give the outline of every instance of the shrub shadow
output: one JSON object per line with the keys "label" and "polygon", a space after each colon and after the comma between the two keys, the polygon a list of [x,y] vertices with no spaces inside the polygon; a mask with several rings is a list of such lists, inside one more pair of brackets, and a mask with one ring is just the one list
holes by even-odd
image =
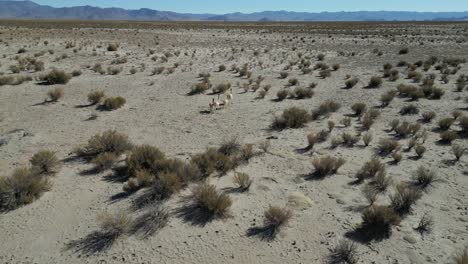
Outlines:
{"label": "shrub shadow", "polygon": [[70,250],[76,253],[80,253],[89,255],[93,255],[110,249],[116,240],[117,237],[111,233],[99,231],[96,231],[79,240],[74,240],[66,244],[65,250],[69,251]]}
{"label": "shrub shadow", "polygon": [[271,241],[275,238],[277,233],[276,230],[273,225],[265,225],[267,226],[255,227],[257,226],[251,227],[247,230],[246,235],[249,237],[257,237],[261,239],[262,240]]}

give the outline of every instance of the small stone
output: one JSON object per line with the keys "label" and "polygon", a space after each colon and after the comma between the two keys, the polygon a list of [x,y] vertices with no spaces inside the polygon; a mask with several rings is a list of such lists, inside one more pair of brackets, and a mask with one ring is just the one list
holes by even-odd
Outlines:
{"label": "small stone", "polygon": [[408,235],[406,236],[404,236],[403,239],[412,244],[415,244],[417,241],[417,239],[412,236]]}

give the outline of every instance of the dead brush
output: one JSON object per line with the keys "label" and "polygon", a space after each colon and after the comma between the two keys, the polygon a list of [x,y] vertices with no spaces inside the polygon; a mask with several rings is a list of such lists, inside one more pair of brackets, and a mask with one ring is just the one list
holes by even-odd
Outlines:
{"label": "dead brush", "polygon": [[452,147],[452,151],[455,156],[457,162],[458,161],[459,161],[465,152],[466,150],[467,149],[460,145],[453,145]]}
{"label": "dead brush", "polygon": [[426,234],[427,233],[431,233],[433,229],[434,224],[434,220],[432,216],[427,212],[425,213],[424,213],[419,222],[417,227],[414,229],[417,231],[422,235]]}
{"label": "dead brush", "polygon": [[125,213],[121,212],[113,214],[106,212],[104,213],[98,214],[97,219],[102,232],[108,236],[113,240],[117,239],[128,232],[130,226],[131,220],[129,216]]}
{"label": "dead brush", "polygon": [[354,264],[358,262],[357,253],[357,246],[354,242],[350,242],[346,240],[343,240],[339,242],[339,243],[333,250],[331,254],[329,255],[328,259],[328,263],[333,264]]}
{"label": "dead brush", "polygon": [[207,215],[212,218],[223,218],[228,216],[228,211],[232,204],[232,201],[228,194],[223,193],[219,193],[214,185],[206,184],[201,184],[193,188],[192,193],[189,197],[193,205],[201,209]]}
{"label": "dead brush", "polygon": [[315,169],[314,174],[315,175],[320,178],[337,173],[338,169],[343,165],[344,165],[345,161],[343,158],[337,158],[329,156],[325,156],[317,158],[316,158],[311,162]]}
{"label": "dead brush", "polygon": [[421,189],[426,189],[431,186],[436,182],[440,181],[440,180],[436,174],[436,172],[428,168],[427,168],[420,166],[415,173],[413,177],[414,183],[414,185]]}
{"label": "dead brush", "polygon": [[102,91],[92,91],[94,92],[90,92],[87,97],[88,97],[88,101],[91,105],[95,105],[101,102],[105,96],[104,92]]}
{"label": "dead brush", "polygon": [[289,209],[276,206],[270,206],[264,213],[264,224],[265,228],[269,230],[269,235],[273,240],[276,236],[281,230],[283,228],[288,224],[293,215],[292,211]]}
{"label": "dead brush", "polygon": [[99,172],[112,168],[112,167],[117,161],[118,157],[115,153],[106,152],[99,154],[94,158],[90,162],[94,165],[94,169]]}
{"label": "dead brush", "polygon": [[381,160],[377,158],[374,158],[364,164],[358,172],[357,171],[356,177],[358,181],[362,181],[366,179],[371,179],[375,177],[378,173],[385,170],[385,166],[381,161]]}
{"label": "dead brush", "polygon": [[51,102],[56,102],[64,96],[64,89],[61,87],[57,87],[52,90],[48,91],[47,95],[48,97],[48,101]]}
{"label": "dead brush", "polygon": [[411,210],[413,205],[420,199],[422,195],[420,190],[410,185],[399,183],[395,188],[394,193],[390,197],[391,204],[391,208],[400,215],[408,214]]}
{"label": "dead brush", "polygon": [[238,190],[242,192],[248,191],[253,182],[251,178],[248,174],[244,173],[236,173],[233,182],[238,186]]}
{"label": "dead brush", "polygon": [[377,148],[377,152],[381,155],[386,156],[390,154],[395,151],[399,150],[400,149],[400,145],[397,140],[391,139],[381,139],[378,144]]}
{"label": "dead brush", "polygon": [[356,135],[352,135],[348,133],[344,132],[341,136],[342,142],[343,145],[347,147],[354,147],[355,144],[360,141],[360,136]]}
{"label": "dead brush", "polygon": [[401,219],[390,207],[374,205],[366,209],[365,209],[362,215],[362,222],[360,226],[357,230],[364,235],[370,240],[374,239],[379,240],[384,238],[388,238],[391,234],[391,230],[392,226],[400,224]]}

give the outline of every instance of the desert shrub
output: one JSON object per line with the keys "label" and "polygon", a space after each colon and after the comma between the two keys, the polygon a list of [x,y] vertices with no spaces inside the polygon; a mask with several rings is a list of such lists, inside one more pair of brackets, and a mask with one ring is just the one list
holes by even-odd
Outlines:
{"label": "desert shrub", "polygon": [[215,218],[219,217],[223,217],[227,216],[228,211],[232,203],[232,201],[228,194],[223,193],[219,193],[214,185],[206,184],[200,184],[193,189],[190,197],[194,205],[201,209],[205,213]]}
{"label": "desert shrub", "polygon": [[111,168],[116,162],[118,158],[118,157],[115,153],[106,152],[99,154],[94,158],[90,161],[94,166],[95,170],[100,172]]}
{"label": "desert shrub", "polygon": [[398,54],[403,55],[404,54],[408,54],[409,50],[409,49],[405,47],[405,48],[400,49]]}
{"label": "desert shrub", "polygon": [[198,83],[192,87],[189,93],[189,95],[201,94],[205,93],[211,86],[211,83],[208,81],[203,81],[205,82]]}
{"label": "desert shrub", "polygon": [[399,224],[401,220],[399,216],[390,208],[383,206],[372,205],[364,210],[362,214],[362,221],[361,225],[359,229],[362,233],[370,239],[376,238],[385,238],[390,236],[391,232],[391,226]]}
{"label": "desert shrub", "polygon": [[95,91],[88,93],[88,102],[93,105],[97,104],[101,102],[105,95],[103,91]]}
{"label": "desert shrub", "polygon": [[342,144],[346,146],[347,147],[353,147],[360,139],[361,138],[357,135],[352,135],[348,133],[344,132],[341,136],[341,140]]}
{"label": "desert shrub", "polygon": [[312,89],[300,87],[297,87],[294,91],[295,98],[297,99],[301,99],[310,98],[312,97],[314,93]]}
{"label": "desert shrub", "polygon": [[411,210],[411,208],[416,202],[422,196],[420,190],[415,188],[410,185],[404,184],[400,184],[396,186],[394,194],[390,195],[391,204],[391,208],[396,212],[401,215],[408,214]]}
{"label": "desert shrub", "polygon": [[102,153],[110,152],[115,154],[120,155],[132,148],[132,145],[125,134],[121,134],[114,130],[107,130],[101,134],[97,134],[90,138],[85,146],[77,148],[74,151],[78,156],[86,158],[93,158]]}
{"label": "desert shrub", "polygon": [[50,102],[56,102],[61,98],[63,97],[64,93],[64,89],[61,87],[57,87],[52,90],[48,91],[47,95]]}
{"label": "desert shrub", "polygon": [[400,148],[400,144],[396,140],[392,139],[381,139],[379,142],[377,147],[378,153],[385,156],[388,155],[397,150]]}
{"label": "desert shrub", "polygon": [[326,177],[324,176],[335,174],[338,170],[345,162],[345,160],[341,158],[337,158],[329,156],[324,156],[319,158],[315,158],[312,162],[313,165],[315,169],[315,175],[319,176],[320,177]]}
{"label": "desert shrub", "polygon": [[385,165],[378,158],[374,158],[364,164],[358,172],[357,171],[356,178],[360,181],[364,181],[362,180],[373,178],[381,171],[385,170]]}
{"label": "desert shrub", "polygon": [[408,135],[413,134],[412,126],[409,122],[405,121],[401,123],[394,129],[395,132],[399,137],[406,138]]}
{"label": "desert shrub", "polygon": [[326,55],[321,53],[317,55],[317,59],[320,61],[323,61],[325,57],[325,56]]}
{"label": "desert shrub", "polygon": [[328,100],[326,101],[319,105],[320,106],[312,111],[312,115],[313,119],[316,119],[322,116],[324,116],[336,111],[341,107],[340,104],[332,100]]}
{"label": "desert shrub", "polygon": [[420,166],[417,170],[413,178],[414,181],[416,186],[422,189],[425,189],[430,186],[435,182],[438,181],[438,177],[436,175],[435,171],[431,170],[431,169]]}
{"label": "desert shrub", "polygon": [[459,118],[459,126],[461,127],[462,131],[467,132],[468,132],[468,116],[463,116]]}
{"label": "desert shrub", "polygon": [[131,220],[129,216],[125,213],[121,212],[113,214],[106,212],[98,215],[97,220],[102,232],[107,235],[113,240],[114,240],[123,235],[127,233],[129,230]]}
{"label": "desert shrub", "polygon": [[418,158],[422,158],[425,152],[426,152],[426,148],[422,145],[420,144],[416,144],[414,148],[415,148],[415,151],[418,157]]}
{"label": "desert shrub", "polygon": [[433,118],[434,119],[436,117],[436,113],[433,111],[427,111],[422,114],[423,121],[427,123],[431,122]]}
{"label": "desert shrub", "polygon": [[401,161],[403,156],[402,155],[400,152],[395,152],[393,153],[392,154],[393,161],[396,165],[397,164]]}
{"label": "desert shrub", "polygon": [[14,81],[14,77],[10,76],[0,76],[0,86],[7,85],[11,85]]}
{"label": "desert shrub", "polygon": [[219,84],[213,88],[213,93],[217,94],[221,93],[225,93],[229,88],[230,90],[231,84],[229,83],[222,83],[220,84]]}
{"label": "desert shrub", "polygon": [[340,122],[343,126],[348,127],[351,125],[351,120],[352,122],[351,118],[347,117],[343,118]]}
{"label": "desert shrub", "polygon": [[373,138],[372,134],[369,132],[368,132],[364,134],[362,138],[363,138],[363,141],[366,147],[369,146],[369,145]]}
{"label": "desert shrub", "polygon": [[335,123],[333,121],[329,120],[327,123],[328,131],[331,132],[332,132],[335,127]]}
{"label": "desert shrub", "polygon": [[391,131],[395,131],[398,126],[399,126],[400,122],[400,120],[398,119],[393,119],[389,124],[391,128]]}
{"label": "desert shrub", "polygon": [[356,103],[352,105],[351,108],[354,112],[356,116],[362,116],[362,114],[366,111],[367,107],[368,106],[364,103]]}
{"label": "desert shrub", "polygon": [[24,48],[20,48],[17,52],[18,54],[25,53],[26,53],[27,50]]}
{"label": "desert shrub", "polygon": [[449,144],[454,140],[455,140],[459,138],[458,134],[454,131],[448,130],[450,131],[445,131],[440,134],[441,142],[444,143]]}
{"label": "desert shrub", "polygon": [[0,177],[0,211],[6,211],[13,210],[23,205],[29,204],[40,197],[45,192],[50,190],[50,183],[48,179],[35,174],[30,168],[18,168],[9,177]]}
{"label": "desert shrub", "polygon": [[314,145],[319,141],[318,135],[316,133],[312,132],[308,134],[307,133],[307,138],[308,144],[307,149],[313,149]]}
{"label": "desert shrub", "polygon": [[280,72],[280,78],[283,79],[287,78],[289,75],[289,73],[284,71],[282,72]]}
{"label": "desert shrub", "polygon": [[379,88],[382,84],[383,83],[382,78],[377,76],[373,76],[373,78],[372,76],[368,84],[369,89],[370,88]]}
{"label": "desert shrub", "polygon": [[246,144],[244,145],[243,145],[240,151],[238,159],[241,161],[248,162],[255,154],[253,150],[253,144]]}
{"label": "desert shrub", "polygon": [[292,78],[288,80],[288,85],[290,86],[294,86],[299,84],[299,83],[298,79],[294,78]]}
{"label": "desert shrub", "polygon": [[34,172],[34,173],[41,174],[45,174],[49,175],[54,174],[58,172],[61,166],[61,162],[59,160],[56,156],[54,152],[46,150],[42,150],[34,154],[30,160],[31,165]]}
{"label": "desert shrub", "polygon": [[226,66],[224,65],[219,65],[218,70],[220,72],[225,71],[226,70]]}
{"label": "desert shrub", "polygon": [[236,138],[232,138],[232,139],[225,141],[224,141],[218,149],[218,152],[223,154],[229,156],[233,155],[237,153],[241,150],[241,146],[238,142]]}
{"label": "desert shrub", "polygon": [[292,211],[289,209],[276,206],[270,206],[264,213],[264,224],[266,228],[270,230],[272,238],[277,237],[276,236],[281,229],[288,224],[293,215]]}
{"label": "desert shrub", "polygon": [[131,176],[135,176],[138,171],[144,170],[153,173],[158,173],[163,166],[165,159],[165,155],[158,148],[148,145],[140,145],[133,148],[131,152],[126,159],[126,163],[128,171]]}
{"label": "desert shrub", "polygon": [[122,107],[126,102],[126,99],[122,97],[118,96],[119,97],[111,97],[106,99],[103,104],[104,108],[109,111],[115,110]]}
{"label": "desert shrub", "polygon": [[248,174],[244,173],[236,173],[235,177],[234,178],[234,182],[238,187],[239,190],[243,192],[247,191],[250,187],[253,181],[252,180]]}
{"label": "desert shrub", "polygon": [[333,64],[332,67],[333,70],[336,71],[340,69],[340,64]]}
{"label": "desert shrub", "polygon": [[70,80],[72,76],[71,75],[59,70],[55,69],[54,69],[47,74],[39,76],[39,80],[46,83],[51,85],[56,84],[66,84]]}
{"label": "desert shrub", "polygon": [[408,105],[407,105],[401,108],[400,113],[402,115],[411,115],[418,114],[419,112],[419,110],[417,106],[412,104]]}
{"label": "desert shrub", "polygon": [[352,78],[352,79],[347,80],[345,83],[346,88],[349,89],[353,88],[359,81],[360,80],[356,78]]}
{"label": "desert shrub", "polygon": [[453,145],[452,147],[452,151],[455,156],[457,161],[461,160],[460,159],[463,155],[466,150],[463,146],[459,145]]}
{"label": "desert shrub", "polygon": [[374,123],[376,118],[377,118],[378,114],[380,114],[379,112],[375,112],[374,109],[372,109],[370,110],[364,114],[364,115],[361,122],[362,124],[362,128],[366,130],[369,130]]}
{"label": "desert shrub", "polygon": [[434,223],[433,217],[426,212],[421,218],[419,222],[417,227],[414,229],[417,231],[422,235],[425,233],[429,233],[432,231]]}
{"label": "desert shrub", "polygon": [[[120,67],[108,67],[107,69],[107,73],[110,75],[118,75],[122,70],[122,68]],[[99,72],[102,74],[103,74],[103,71]]]}
{"label": "desert shrub", "polygon": [[368,185],[370,189],[377,193],[381,193],[386,192],[387,188],[391,185],[392,181],[391,177],[386,176],[386,171],[384,167],[383,168],[379,170],[373,178],[373,179]]}
{"label": "desert shrub", "polygon": [[112,43],[107,46],[107,51],[117,51],[118,47],[118,45],[114,43]]}
{"label": "desert shrub", "polygon": [[357,253],[357,246],[354,242],[350,242],[346,240],[343,240],[339,242],[339,243],[334,249],[328,258],[329,258],[329,263],[332,264],[354,264],[358,262]]}
{"label": "desert shrub", "polygon": [[272,128],[274,129],[295,128],[299,128],[303,126],[310,120],[310,116],[307,112],[307,111],[301,108],[297,107],[291,107],[286,109],[285,109],[280,117],[276,117],[274,121],[273,120]]}
{"label": "desert shrub", "polygon": [[449,118],[444,118],[439,120],[438,123],[439,128],[443,131],[445,131],[449,129],[450,129],[450,128],[454,122],[455,120],[451,118],[447,117]]}
{"label": "desert shrub", "polygon": [[319,73],[319,77],[323,79],[324,79],[331,76],[331,71],[329,70],[321,70]]}
{"label": "desert shrub", "polygon": [[73,77],[77,77],[81,75],[82,75],[82,71],[80,70],[73,70],[71,74]]}
{"label": "desert shrub", "polygon": [[389,105],[393,100],[396,94],[396,92],[395,90],[391,90],[383,94],[382,95],[380,99],[382,107],[385,107]]}
{"label": "desert shrub", "polygon": [[283,89],[279,90],[277,93],[277,97],[279,101],[282,101],[283,100],[288,96],[289,92],[287,90]]}

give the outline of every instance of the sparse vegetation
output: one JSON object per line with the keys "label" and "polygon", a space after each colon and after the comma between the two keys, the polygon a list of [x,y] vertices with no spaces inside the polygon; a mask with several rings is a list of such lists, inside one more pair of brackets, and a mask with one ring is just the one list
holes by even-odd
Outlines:
{"label": "sparse vegetation", "polygon": [[318,176],[319,177],[323,177],[337,173],[338,169],[345,163],[345,160],[341,158],[337,158],[329,156],[322,156],[324,157],[315,158],[312,162],[313,165],[315,169],[314,174]]}
{"label": "sparse vegetation", "polygon": [[307,111],[301,108],[297,107],[291,107],[284,110],[281,116],[275,118],[271,127],[273,129],[297,128],[303,127],[306,123],[310,121],[310,116],[307,112]]}
{"label": "sparse vegetation", "polygon": [[106,110],[110,111],[115,110],[120,108],[126,103],[126,99],[122,97],[118,96],[119,97],[111,97],[106,99],[103,104]]}

